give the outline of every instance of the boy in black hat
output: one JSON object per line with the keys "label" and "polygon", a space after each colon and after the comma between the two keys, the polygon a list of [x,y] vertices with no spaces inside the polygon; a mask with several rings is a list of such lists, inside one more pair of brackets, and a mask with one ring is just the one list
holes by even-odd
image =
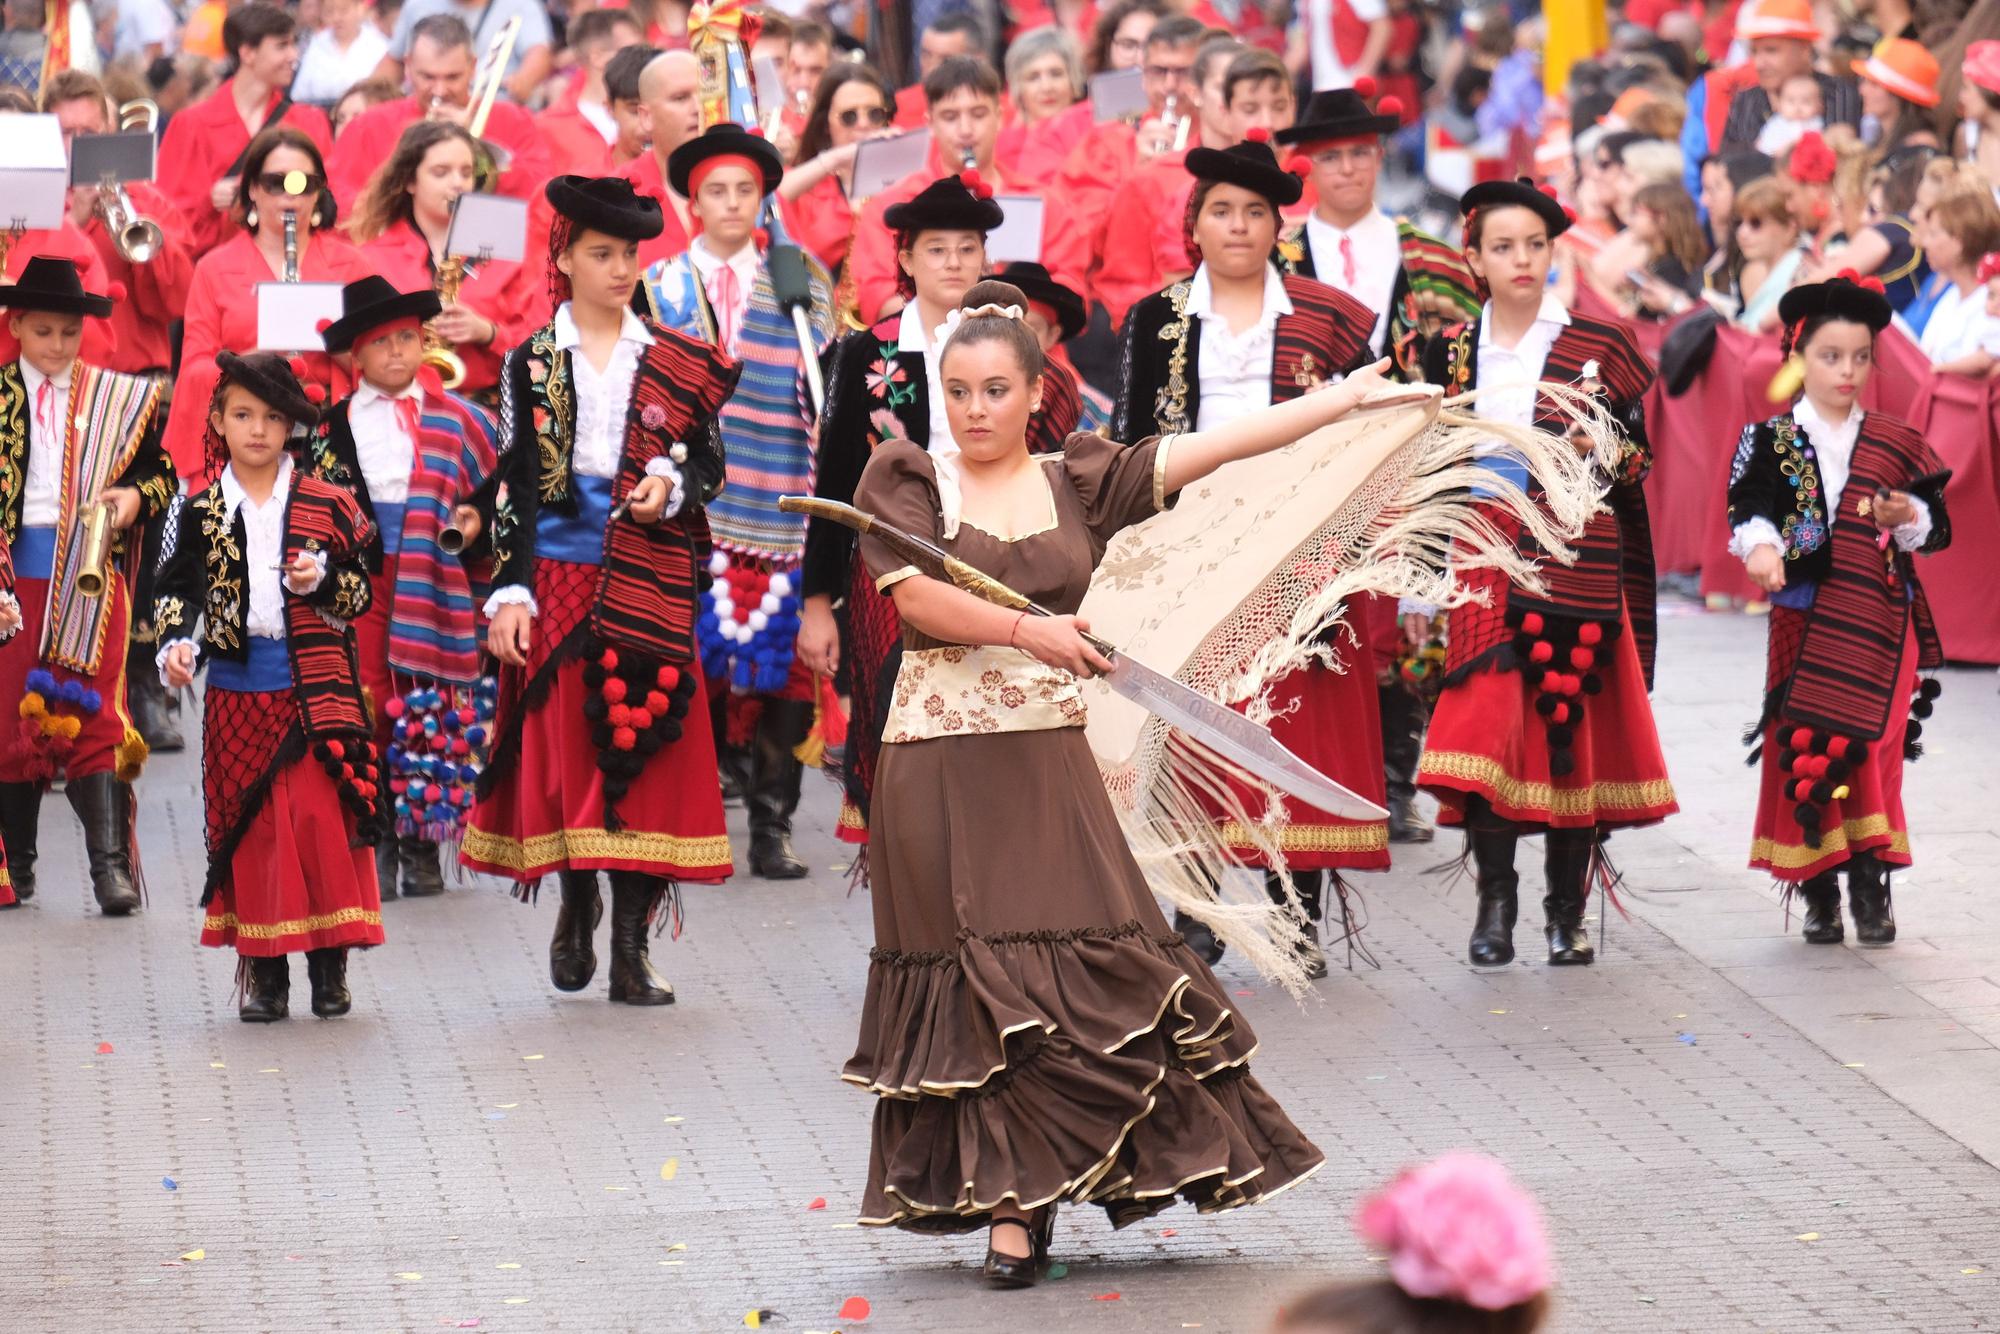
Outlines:
{"label": "boy in black hat", "polygon": [[480,536],[480,513],[468,500],[486,484],[497,464],[495,424],[483,408],[444,389],[435,372],[423,365],[423,322],[439,314],[440,300],[430,288],[404,294],[378,274],[345,286],[342,317],[322,331],[329,353],[352,352],[357,388],[328,411],[310,437],[304,456],[312,474],[349,490],[377,530],[366,555],[375,593],[370,611],[356,626],[362,681],[372,701],[377,739],[389,756],[396,835],[377,844],[377,866],[383,899],[405,896],[431,896],[444,890],[437,844],[457,841],[490,713],[491,690],[482,701],[475,584],[464,550]]}
{"label": "boy in black hat", "polygon": [[[739,361],[743,376],[718,419],[729,463],[727,486],[706,508],[715,547],[709,569],[716,582],[704,596],[698,626],[719,748],[740,750],[751,836],[750,867],[760,878],[797,879],[809,872],[790,846],[791,821],[800,796],[803,765],[793,752],[811,730],[816,682],[794,651],[800,619],[799,574],[806,528],[803,518],[779,511],[780,496],[810,493],[814,475],[814,417],[799,340],[760,248],[757,221],[765,199],[783,179],[783,161],[771,143],[726,121],[676,149],[668,161],[669,184],[688,200],[696,234],[687,252],[649,267],[641,291],[652,318],[682,333],[714,344]],[[802,256],[808,290],[808,318],[816,356],[832,338],[831,282],[816,261]]]}
{"label": "boy in black hat", "polygon": [[70,803],[83,823],[95,898],[107,916],[129,915],[141,902],[132,859],[132,783],[147,751],[126,710],[123,683],[132,615],[128,535],[141,518],[162,511],[174,494],[173,466],[160,445],[158,381],[104,370],[77,359],[87,317],[108,317],[113,300],[85,291],[74,263],[38,256],[25,264],[18,283],[0,288],[20,357],[0,367],[0,525],[13,551],[22,623],[41,627],[0,647],[0,705],[23,721],[0,748],[0,833],[12,854],[15,897],[25,901],[34,891],[40,802],[49,783],[63,776]]}
{"label": "boy in black hat", "polygon": [[384,942],[375,868],[367,846],[377,837],[384,776],[354,664],[354,622],[368,610],[372,592],[364,559],[375,529],[348,492],[304,473],[287,451],[295,429],[317,420],[315,401],[297,380],[303,365],[270,353],[224,353],[205,431],[207,488],[173,502],[164,530],[154,609],[161,640],[157,666],[165,686],[179,690],[205,665],[203,777],[207,853],[202,944],[238,950],[243,1022],[268,1023],[288,1017],[289,953],[306,954],[314,1014],[326,1019],[347,1013],[346,952]]}
{"label": "boy in black hat", "polygon": [[668,1005],[675,996],[648,960],[647,926],[661,910],[679,918],[678,881],[719,882],[732,870],[694,622],[711,550],[704,507],[722,486],[724,463],[715,417],[736,385],[737,365],[725,353],[638,316],[630,307],[640,280],[639,243],[663,230],[662,208],[623,179],[561,176],[545,188],[557,218],[550,239],[550,283],[558,304],[553,319],[507,355],[501,378],[501,491],[493,523],[496,590],[487,604],[489,647],[502,663],[496,735],[460,855],[467,866],[516,880],[525,898],[551,870],[560,877],[562,901],[551,949],[551,977],[559,990],[582,990],[596,971],[592,936],[603,911],[597,873],[608,872],[612,893],[611,1000],[634,1005]]}

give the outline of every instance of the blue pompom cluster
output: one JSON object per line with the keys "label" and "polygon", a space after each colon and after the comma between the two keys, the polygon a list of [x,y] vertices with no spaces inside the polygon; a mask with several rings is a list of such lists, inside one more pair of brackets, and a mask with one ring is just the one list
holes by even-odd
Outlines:
{"label": "blue pompom cluster", "polygon": [[456,838],[474,799],[474,788],[485,765],[496,704],[497,679],[486,676],[470,689],[422,685],[384,703],[385,714],[392,720],[388,758],[395,828],[400,835],[417,835],[438,843]]}
{"label": "blue pompom cluster", "polygon": [[738,692],[773,693],[782,689],[789,678],[801,621],[801,599],[794,574],[770,571],[762,562],[732,558],[718,551],[709,565],[714,581],[702,597],[702,609],[697,625],[705,674],[711,679],[723,678]]}
{"label": "blue pompom cluster", "polygon": [[28,691],[40,694],[49,706],[66,705],[85,716],[95,716],[102,709],[102,697],[99,691],[74,678],[59,681],[53,673],[43,668],[36,668],[27,675],[26,684]]}

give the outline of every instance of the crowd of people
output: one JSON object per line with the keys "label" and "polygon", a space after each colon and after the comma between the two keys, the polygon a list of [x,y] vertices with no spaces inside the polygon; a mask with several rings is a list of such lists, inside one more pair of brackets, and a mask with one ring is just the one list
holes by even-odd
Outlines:
{"label": "crowd of people", "polygon": [[[991,3],[543,6],[524,0],[77,5],[6,11],[0,113],[52,116],[67,147],[135,124],[158,134],[154,177],[71,187],[66,219],[5,234],[0,254],[0,697],[21,719],[0,750],[0,905],[33,896],[44,798],[58,782],[82,824],[97,905],[113,918],[139,909],[133,789],[150,751],[186,745],[179,694],[203,675],[204,943],[237,951],[245,1022],[287,1018],[290,954],[305,955],[315,1015],[349,1011],[348,952],[385,943],[383,900],[443,893],[452,861],[536,893],[554,875],[553,985],[588,988],[609,888],[611,1000],[671,1004],[648,937],[684,920],[679,888],[733,874],[724,804],[745,806],[755,876],[805,877],[790,837],[809,761],[840,779],[839,837],[863,846],[877,924],[859,1046],[843,1077],[879,1095],[864,1222],[990,1234],[987,1278],[1019,1287],[1043,1272],[1057,1203],[1100,1204],[1121,1227],[1183,1198],[1207,1211],[1256,1202],[1310,1175],[1321,1156],[1247,1070],[1255,1040],[1210,972],[1230,934],[1197,903],[1162,914],[1084,747],[1077,682],[1110,668],[1076,612],[1113,535],[1171,507],[1184,486],[1345,418],[1390,379],[1440,386],[1486,424],[1474,507],[1513,559],[1458,572],[1461,605],[1354,595],[1320,657],[1270,686],[1272,734],[1381,817],[1334,813],[1238,783],[1202,818],[1233,864],[1259,872],[1299,972],[1326,975],[1323,921],[1352,938],[1349,877],[1433,836],[1418,791],[1464,832],[1478,891],[1469,962],[1513,962],[1520,837],[1544,834],[1547,962],[1591,964],[1587,898],[1614,883],[1604,837],[1676,811],[1650,707],[1656,592],[1678,580],[1770,620],[1750,860],[1804,899],[1807,941],[1842,939],[1841,872],[1862,942],[1894,940],[1890,872],[1913,861],[1900,790],[1946,656],[2000,662],[1981,553],[2000,538],[1992,377],[2000,358],[2000,6],[1633,0],[1588,59],[1543,50],[1557,16],[1364,0]],[[1347,1295],[1287,1329],[1391,1328],[1395,1300],[1449,1299],[1531,1329],[1544,1310],[1545,1260],[1522,1279]],[[1521,450],[1567,437],[1595,468],[1589,502],[1564,527],[1565,504]],[[462,203],[513,200],[519,259],[453,246]],[[904,532],[1002,582],[1050,615],[983,601],[890,538]],[[339,289],[304,346],[268,347],[285,304]],[[869,145],[927,131],[916,169],[879,181]],[[868,535],[781,502],[808,493],[892,525]],[[1041,200],[1039,236],[992,245],[1024,197]]]}

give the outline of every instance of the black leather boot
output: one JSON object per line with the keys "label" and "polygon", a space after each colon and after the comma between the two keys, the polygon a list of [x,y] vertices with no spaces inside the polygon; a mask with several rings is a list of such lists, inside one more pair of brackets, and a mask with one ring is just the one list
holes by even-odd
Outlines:
{"label": "black leather boot", "polygon": [[719,780],[725,805],[741,804],[752,786],[750,750],[730,744],[727,709],[730,692],[726,687],[719,687],[708,692],[712,732],[716,745]]}
{"label": "black leather boot", "polygon": [[1424,703],[1400,684],[1378,687],[1384,749],[1384,765],[1387,797],[1389,841],[1396,843],[1432,842],[1436,830],[1417,807],[1415,777],[1421,755],[1425,716]]}
{"label": "black leather boot", "polygon": [[1518,834],[1515,827],[1486,812],[1483,818],[1492,824],[1468,823],[1466,835],[1475,869],[1478,897],[1475,922],[1468,946],[1468,960],[1476,966],[1499,966],[1511,963],[1515,956],[1512,935],[1518,913],[1518,878],[1514,866]]}
{"label": "black leather boot", "polygon": [[133,726],[145,741],[150,751],[157,753],[179,752],[185,749],[185,740],[169,706],[169,694],[152,665],[158,646],[152,643],[141,643],[135,640],[131,645],[129,661],[136,668],[127,672],[127,702]]}
{"label": "black leather boot", "polygon": [[591,983],[597,964],[592,938],[604,912],[596,871],[564,871],[559,874],[561,901],[550,948],[550,968],[553,985],[561,991],[581,991]]}
{"label": "black leather boot", "polygon": [[1547,892],[1543,901],[1550,966],[1587,965],[1594,962],[1594,950],[1583,922],[1589,874],[1597,842],[1596,829],[1551,829],[1545,834],[1545,869]]}
{"label": "black leather boot", "polygon": [[661,1006],[675,1003],[673,988],[650,964],[647,939],[650,915],[656,901],[659,882],[648,874],[629,872],[611,872],[612,925],[610,1001],[639,1006]]}
{"label": "black leather boot", "polygon": [[[1298,949],[1298,956],[1309,980],[1324,979],[1328,974],[1327,963],[1319,940],[1318,931],[1323,912],[1323,873],[1318,871],[1294,871],[1293,880],[1299,901],[1297,912],[1304,915],[1298,923],[1304,937]],[[1281,881],[1275,873],[1266,871],[1265,888],[1272,902],[1281,906],[1289,905]]]}
{"label": "black leather boot", "polygon": [[746,797],[751,837],[750,860],[752,872],[763,878],[785,880],[804,878],[810,869],[794,852],[790,843],[791,820],[800,799],[803,766],[792,751],[809,733],[812,720],[811,701],[771,700],[766,702],[755,729],[751,753],[751,784]]}
{"label": "black leather boot", "polygon": [[1838,944],[1845,938],[1840,911],[1840,887],[1836,872],[1827,871],[1802,882],[1797,891],[1805,904],[1802,935],[1805,941],[1816,944]]}
{"label": "black leather boot", "polygon": [[[1887,866],[1867,851],[1852,855],[1847,866],[1850,903],[1858,941],[1865,944],[1886,944],[1896,940],[1896,927],[1891,899],[1890,879]],[[1834,919],[1838,921],[1837,890]]]}
{"label": "black leather boot", "polygon": [[23,904],[34,896],[39,813],[43,789],[39,783],[0,783],[0,845],[5,847],[9,874],[16,899]]}
{"label": "black leather boot", "polygon": [[107,771],[70,779],[66,785],[68,800],[80,819],[89,858],[92,886],[99,907],[105,916],[120,917],[131,914],[141,903],[133,876],[130,849],[132,813],[132,788]]}
{"label": "black leather boot", "polygon": [[418,836],[412,835],[398,839],[400,860],[402,868],[401,895],[405,897],[428,897],[443,894],[445,887],[440,865],[438,845]]}
{"label": "black leather boot", "polygon": [[270,1023],[288,1018],[289,970],[287,956],[280,955],[272,958],[253,957],[247,960],[248,965],[244,995],[239,1011],[240,1021],[247,1023]]}
{"label": "black leather boot", "polygon": [[344,946],[307,951],[306,959],[311,989],[311,1007],[314,1014],[322,1019],[347,1015],[351,1008],[351,997],[346,982],[347,950]]}
{"label": "black leather boot", "polygon": [[1203,962],[1211,967],[1219,963],[1225,952],[1225,945],[1206,923],[1177,909],[1173,919],[1173,929],[1181,934],[1188,946]]}
{"label": "black leather boot", "polygon": [[391,831],[384,831],[375,846],[375,856],[380,900],[385,902],[399,898],[398,885],[401,863],[398,837]]}

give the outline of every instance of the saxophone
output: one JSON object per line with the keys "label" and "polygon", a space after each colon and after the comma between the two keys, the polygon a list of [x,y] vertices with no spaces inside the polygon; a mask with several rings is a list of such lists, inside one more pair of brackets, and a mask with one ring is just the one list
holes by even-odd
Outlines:
{"label": "saxophone", "polygon": [[[467,372],[463,360],[435,329],[434,324],[425,323],[423,337],[422,363],[437,370],[444,388],[455,389],[463,383]],[[436,274],[436,292],[441,305],[448,306],[456,303],[466,270],[466,260],[460,256],[448,256],[438,268]]]}

